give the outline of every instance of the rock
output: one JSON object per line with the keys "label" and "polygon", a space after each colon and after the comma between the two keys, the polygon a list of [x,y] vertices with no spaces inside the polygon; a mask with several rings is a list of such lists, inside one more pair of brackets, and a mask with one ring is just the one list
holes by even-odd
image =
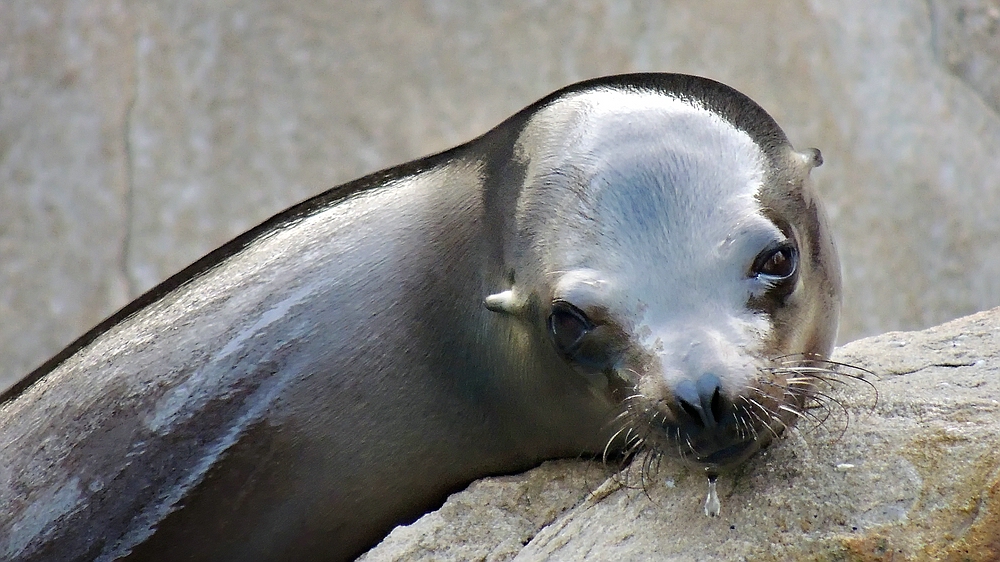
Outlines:
{"label": "rock", "polygon": [[[829,392],[846,409],[831,408],[831,418],[819,425],[802,424],[734,474],[720,477],[721,517],[708,518],[701,508],[707,489],[705,477],[666,461],[642,489],[617,487],[620,478],[609,479],[595,497],[586,497],[597,485],[594,464],[582,461],[551,462],[523,475],[482,480],[449,498],[441,509],[395,531],[361,559],[366,562],[397,560],[777,560],[1000,560],[1000,361],[1000,312],[998,308],[920,332],[894,332],[848,344],[837,351],[835,359],[872,371],[874,389],[862,383],[839,384]],[[637,480],[637,469],[630,470],[630,480]]]}
{"label": "rock", "polygon": [[0,3],[0,239],[0,377],[3,389],[133,296],[123,273],[125,240],[128,236],[129,167],[126,135],[134,56],[126,40],[134,32],[122,1],[32,1]]}
{"label": "rock", "polygon": [[1000,73],[996,72],[1000,57],[1000,4],[995,0],[986,2],[978,0],[931,0],[929,4],[931,18],[933,49],[938,61],[951,73],[975,90],[994,112],[1000,111]]}
{"label": "rock", "polygon": [[588,493],[607,478],[607,469],[598,463],[562,460],[546,462],[538,468],[519,475],[483,479],[470,485],[465,491],[452,495],[440,509],[425,516],[417,524],[397,527],[380,547],[361,557],[358,561],[428,559],[503,561],[513,559],[536,534],[538,530],[553,523],[557,517],[580,502]]}
{"label": "rock", "polygon": [[798,147],[822,147],[827,164],[814,172],[831,214],[844,265],[845,305],[840,341],[896,329],[917,329],[1000,304],[999,127],[1000,30],[996,0],[785,2],[770,0],[735,4],[721,0],[635,4],[620,0],[416,2],[228,1],[12,0],[0,3],[0,311],[0,387],[10,383],[135,296],[228,239],[298,200],[369,172],[452,146],[484,132],[520,108],[562,85],[593,76],[632,71],[690,72],[717,78],[749,94],[774,115]]}

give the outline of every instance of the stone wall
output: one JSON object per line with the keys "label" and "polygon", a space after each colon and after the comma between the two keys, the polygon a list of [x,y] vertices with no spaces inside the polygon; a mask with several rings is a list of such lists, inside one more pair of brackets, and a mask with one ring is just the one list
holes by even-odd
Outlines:
{"label": "stone wall", "polygon": [[891,329],[924,327],[1000,303],[1000,4],[995,0],[728,2],[590,0],[445,2],[433,0],[195,2],[191,0],[6,0],[0,3],[0,345],[0,387],[18,377],[133,297],[224,241],[298,200],[368,172],[455,145],[484,132],[518,109],[558,87],[592,76],[630,71],[670,71],[702,74],[725,82],[749,94],[773,114],[798,147],[822,147],[827,163],[815,173],[838,235],[846,282],[841,342]]}

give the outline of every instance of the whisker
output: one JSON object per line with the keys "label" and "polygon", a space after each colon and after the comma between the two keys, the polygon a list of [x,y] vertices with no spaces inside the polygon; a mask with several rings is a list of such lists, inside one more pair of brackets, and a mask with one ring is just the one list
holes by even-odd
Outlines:
{"label": "whisker", "polygon": [[[760,409],[764,415],[782,424],[783,429],[786,424],[760,403],[748,397],[743,397],[748,403]],[[770,431],[774,438],[780,438],[780,436],[774,429],[769,422],[755,414],[752,408],[747,411],[749,413]]]}

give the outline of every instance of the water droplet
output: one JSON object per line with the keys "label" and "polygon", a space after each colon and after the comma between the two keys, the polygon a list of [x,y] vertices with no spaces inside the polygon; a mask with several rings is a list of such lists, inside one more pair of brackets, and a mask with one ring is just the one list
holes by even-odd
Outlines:
{"label": "water droplet", "polygon": [[715,517],[719,515],[721,511],[721,504],[717,494],[716,478],[711,477],[708,479],[709,491],[704,505],[704,509],[706,516]]}

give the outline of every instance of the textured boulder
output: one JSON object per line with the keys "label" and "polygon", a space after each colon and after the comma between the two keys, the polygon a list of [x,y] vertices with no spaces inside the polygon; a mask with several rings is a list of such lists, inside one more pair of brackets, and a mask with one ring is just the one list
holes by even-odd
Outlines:
{"label": "textured boulder", "polygon": [[226,240],[292,203],[354,177],[469,140],[540,96],[571,82],[599,75],[637,71],[689,72],[716,78],[749,94],[775,116],[798,147],[820,146],[827,163],[815,172],[840,243],[845,275],[845,308],[840,341],[894,329],[917,329],[1000,304],[1000,158],[1000,13],[995,0],[744,2],[723,1],[634,3],[623,0],[471,1],[461,2],[218,0],[8,0],[0,3],[0,352],[0,387],[18,377],[133,297]]}
{"label": "textured boulder", "polygon": [[700,507],[707,489],[705,478],[670,462],[661,464],[657,477],[646,483],[645,490],[618,487],[614,478],[601,485],[601,466],[581,461],[552,462],[522,475],[482,480],[449,498],[441,509],[395,531],[362,559],[366,562],[394,560],[806,560],[950,560],[993,561],[1000,556],[1000,307],[920,332],[894,332],[848,344],[837,351],[835,359],[873,371],[878,376],[869,378],[878,393],[862,383],[839,384],[830,392],[847,408],[811,430],[804,424],[748,463],[740,472],[719,478],[721,517],[707,518]]}

